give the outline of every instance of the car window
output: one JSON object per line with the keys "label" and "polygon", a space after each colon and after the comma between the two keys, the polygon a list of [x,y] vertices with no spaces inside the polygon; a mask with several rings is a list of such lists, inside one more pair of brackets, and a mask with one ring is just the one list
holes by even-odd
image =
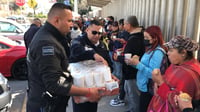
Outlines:
{"label": "car window", "polygon": [[22,17],[18,17],[17,20],[18,23],[25,23],[25,19]]}
{"label": "car window", "polygon": [[0,22],[0,32],[3,33],[16,33],[18,29],[19,31],[20,29],[18,27],[10,23],[6,22]]}
{"label": "car window", "polygon": [[7,49],[11,48],[10,47],[4,44],[0,43],[0,50]]}

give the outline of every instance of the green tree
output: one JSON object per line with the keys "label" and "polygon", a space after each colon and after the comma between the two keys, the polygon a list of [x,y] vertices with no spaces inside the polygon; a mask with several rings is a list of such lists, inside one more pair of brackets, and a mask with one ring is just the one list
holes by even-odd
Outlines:
{"label": "green tree", "polygon": [[0,3],[2,4],[6,4],[7,2],[7,0],[1,0]]}
{"label": "green tree", "polygon": [[90,9],[91,11],[91,6],[90,8],[87,4],[87,0],[79,0],[78,3],[79,1],[78,6],[78,12],[82,17],[82,15],[86,15],[89,11]]}
{"label": "green tree", "polygon": [[79,14],[82,15],[80,16],[85,15],[91,11],[92,11],[91,6],[90,5],[88,8],[79,9]]}
{"label": "green tree", "polygon": [[88,12],[88,10],[86,9],[80,9],[78,13],[82,16],[82,15],[86,15]]}
{"label": "green tree", "polygon": [[9,4],[9,8],[12,10],[16,11],[21,8],[19,6],[14,3],[16,2],[12,2]]}

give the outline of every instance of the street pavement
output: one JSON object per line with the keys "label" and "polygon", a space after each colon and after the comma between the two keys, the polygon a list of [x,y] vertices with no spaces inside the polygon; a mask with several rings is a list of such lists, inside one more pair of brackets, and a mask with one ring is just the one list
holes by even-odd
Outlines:
{"label": "street pavement", "polygon": [[[111,107],[109,103],[111,99],[115,98],[117,96],[107,96],[103,97],[99,102],[98,107],[98,112],[125,112],[126,108],[126,106],[112,107],[112,105]],[[66,112],[73,112],[72,109],[72,105],[71,100],[70,98],[69,105]]]}
{"label": "street pavement", "polygon": [[[22,81],[11,79],[9,79],[9,83],[12,89],[10,90],[12,90],[12,94],[13,102],[10,112],[26,112],[26,104],[27,100],[26,91],[27,85],[27,81]],[[98,112],[124,112],[126,107],[127,106],[113,107],[109,105],[110,100],[116,97],[117,96],[107,96],[103,97],[99,102],[98,107]],[[69,103],[69,105],[66,110],[68,110],[65,112],[73,112],[72,109],[72,103],[70,98],[68,105]]]}
{"label": "street pavement", "polygon": [[[117,96],[106,96],[102,98],[99,102],[98,107],[98,111],[96,112],[125,112],[127,106],[125,106],[113,107],[109,105],[110,100],[116,97]],[[72,107],[71,97],[68,104],[69,104],[69,105],[66,110],[66,112],[73,112]],[[23,105],[22,108],[22,112],[26,112],[26,105],[25,107],[26,101],[26,96],[25,99],[23,100],[25,100]]]}

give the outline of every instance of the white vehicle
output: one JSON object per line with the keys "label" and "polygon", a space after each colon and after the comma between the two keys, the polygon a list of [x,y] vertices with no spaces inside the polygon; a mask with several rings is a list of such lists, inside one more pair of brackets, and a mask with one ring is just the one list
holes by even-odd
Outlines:
{"label": "white vehicle", "polygon": [[12,104],[12,100],[10,86],[8,85],[8,81],[0,72],[0,112],[8,112]]}
{"label": "white vehicle", "polygon": [[13,15],[8,17],[5,19],[9,19],[15,21],[19,23],[26,23],[26,17],[19,15]]}
{"label": "white vehicle", "polygon": [[5,36],[13,40],[23,40],[23,37],[26,30],[22,25],[14,21],[2,18],[0,18],[0,35],[1,35]]}

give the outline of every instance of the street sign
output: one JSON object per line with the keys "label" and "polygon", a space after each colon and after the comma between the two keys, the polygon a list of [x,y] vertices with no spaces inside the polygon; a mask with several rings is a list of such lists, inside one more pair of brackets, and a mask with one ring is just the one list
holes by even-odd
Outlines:
{"label": "street sign", "polygon": [[28,6],[31,8],[35,8],[37,4],[36,0],[28,0]]}
{"label": "street sign", "polygon": [[16,0],[16,5],[21,6],[23,6],[25,4],[25,0]]}
{"label": "street sign", "polygon": [[66,5],[70,5],[70,1],[68,0],[64,0],[64,4]]}

